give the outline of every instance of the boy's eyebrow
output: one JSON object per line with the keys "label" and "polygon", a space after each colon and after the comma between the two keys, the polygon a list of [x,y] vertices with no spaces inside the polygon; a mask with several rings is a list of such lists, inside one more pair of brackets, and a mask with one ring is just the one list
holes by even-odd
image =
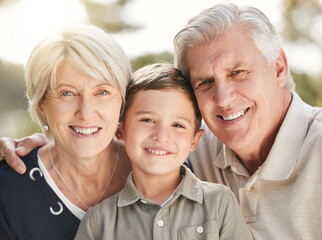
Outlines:
{"label": "boy's eyebrow", "polygon": [[153,111],[141,110],[135,113],[138,115],[147,114],[149,114],[153,113]]}
{"label": "boy's eyebrow", "polygon": [[[192,124],[194,122],[192,121],[191,121],[187,118],[183,116],[178,114],[178,115],[175,116],[177,119],[182,120],[188,123],[188,124]],[[150,114],[156,112],[158,111],[156,111],[141,110],[135,113],[138,115]]]}
{"label": "boy's eyebrow", "polygon": [[183,116],[178,116],[178,119],[187,123],[190,125],[194,124],[193,123],[193,121],[191,121],[185,117]]}

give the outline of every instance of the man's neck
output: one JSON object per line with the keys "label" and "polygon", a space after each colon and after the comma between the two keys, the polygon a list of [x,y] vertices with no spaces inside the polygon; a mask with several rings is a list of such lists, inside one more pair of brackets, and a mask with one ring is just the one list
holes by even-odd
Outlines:
{"label": "man's neck", "polygon": [[255,173],[262,165],[265,161],[267,159],[268,155],[272,148],[275,141],[277,135],[284,120],[292,100],[292,94],[287,89],[287,94],[285,94],[285,97],[283,103],[283,107],[282,112],[280,118],[280,120],[276,126],[276,128],[267,137],[262,140],[260,144],[258,144],[258,148],[253,152],[249,153],[249,152],[243,154],[242,152],[236,153],[238,156],[241,162],[251,175]]}

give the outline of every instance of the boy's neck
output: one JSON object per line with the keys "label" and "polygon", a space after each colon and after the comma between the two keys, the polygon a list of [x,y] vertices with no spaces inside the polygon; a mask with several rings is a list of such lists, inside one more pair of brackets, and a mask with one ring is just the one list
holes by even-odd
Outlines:
{"label": "boy's neck", "polygon": [[145,198],[150,200],[160,205],[161,205],[169,199],[176,189],[182,180],[182,176],[180,175],[180,171],[176,174],[160,176],[153,176],[149,175],[149,176],[141,174],[137,174],[133,170],[133,180],[137,189],[138,189]]}

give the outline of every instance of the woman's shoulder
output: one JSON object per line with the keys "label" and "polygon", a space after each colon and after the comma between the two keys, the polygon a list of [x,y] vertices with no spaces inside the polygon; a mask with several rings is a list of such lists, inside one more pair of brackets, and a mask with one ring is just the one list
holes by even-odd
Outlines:
{"label": "woman's shoulder", "polygon": [[[34,166],[36,163],[38,166],[37,161],[37,153],[39,148],[34,148],[30,153],[25,156],[20,157],[22,161],[26,164],[27,169],[28,171],[28,167]],[[2,162],[1,160],[0,169],[0,178],[4,173],[6,177],[8,175],[11,175],[12,173],[16,173],[6,162],[5,159]],[[21,175],[17,173],[17,175],[20,176],[27,174],[27,170],[25,174]]]}
{"label": "woman's shoulder", "polygon": [[6,163],[2,164],[2,166],[0,166],[0,186],[1,192],[5,190],[6,189],[12,189],[12,186],[17,184],[21,187],[24,185],[20,185],[26,182],[27,177],[28,178],[33,177],[33,174],[32,169],[38,168],[37,155],[38,148],[37,148],[33,150],[29,153],[29,154],[23,157],[21,157],[22,160],[25,164],[27,169],[25,173],[21,175],[22,174],[19,174],[14,170]]}

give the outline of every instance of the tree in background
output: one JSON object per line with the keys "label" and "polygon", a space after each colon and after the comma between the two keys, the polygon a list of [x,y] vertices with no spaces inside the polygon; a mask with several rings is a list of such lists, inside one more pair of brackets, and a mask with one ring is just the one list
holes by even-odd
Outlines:
{"label": "tree in background", "polygon": [[[0,136],[22,137],[40,131],[31,121],[26,110],[27,108],[27,101],[24,95],[25,87],[23,73],[23,67],[6,63],[0,60],[0,111],[1,115],[0,122]],[[284,10],[283,18],[283,22],[284,29],[282,34],[284,39],[289,43],[294,43],[301,46],[310,45],[315,46],[322,56],[322,40],[321,32],[317,30],[322,21],[322,13],[321,0],[284,0],[282,6]],[[111,32],[134,31],[142,27],[127,22],[123,14],[124,8],[131,0],[110,0],[103,3],[91,0],[80,0],[86,8],[89,21]],[[304,73],[293,71],[292,74],[297,85],[296,89],[300,96],[309,104],[322,107],[322,73],[318,77],[306,72]],[[166,52],[160,53],[152,53],[131,59],[132,67],[134,71],[143,66],[151,63],[163,61],[173,62],[173,57],[172,53]],[[5,3],[16,2],[20,0],[0,0],[0,6]]]}
{"label": "tree in background", "polygon": [[[322,32],[321,28],[322,20],[322,5],[320,0],[284,0],[283,5],[284,12],[283,15],[283,22],[284,26],[283,33],[283,38],[292,44],[305,47],[309,46],[316,49],[322,57]],[[316,106],[322,106],[322,76],[321,72],[318,76],[308,73],[300,73],[293,71],[292,74],[296,84],[296,90],[306,103]],[[306,62],[306,59],[302,60]]]}

